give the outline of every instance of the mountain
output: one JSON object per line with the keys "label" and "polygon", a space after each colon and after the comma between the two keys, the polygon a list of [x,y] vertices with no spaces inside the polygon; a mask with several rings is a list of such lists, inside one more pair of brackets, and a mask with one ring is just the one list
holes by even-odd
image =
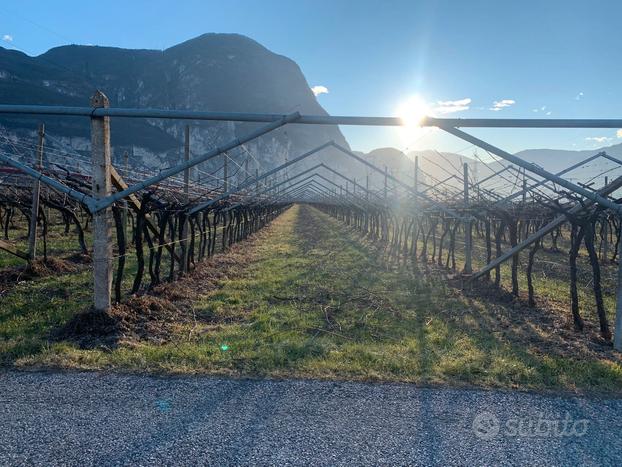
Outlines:
{"label": "mountain", "polygon": [[[380,168],[387,167],[388,172],[406,183],[413,184],[414,160],[418,156],[420,171],[419,179],[424,184],[437,186],[440,181],[460,190],[462,184],[456,178],[444,181],[454,175],[462,178],[463,163],[469,164],[470,176],[477,180],[483,180],[508,164],[504,162],[490,162],[475,155],[471,157],[449,152],[441,152],[433,150],[412,151],[406,154],[394,148],[378,148],[366,154],[357,153]],[[583,150],[531,149],[518,152],[516,156],[540,166],[553,173],[559,172],[592,156],[602,152],[622,161],[622,143],[606,147]],[[602,173],[619,166],[616,162],[601,157],[564,174],[564,178],[574,181],[586,182],[594,180],[597,186],[604,184],[604,176],[613,177],[621,175],[619,171]],[[510,174],[506,172],[484,184],[490,188],[494,187],[495,191],[504,192],[510,189],[514,189],[522,183],[522,177],[513,172]],[[375,176],[373,182],[378,185],[383,183],[382,177]]]}
{"label": "mountain", "polygon": [[[587,158],[600,152],[604,152],[613,157],[622,160],[622,143],[595,149],[583,150],[535,149],[531,149],[518,152],[516,155],[526,160],[537,164],[552,172],[558,172]],[[579,168],[569,174],[577,178],[582,178],[586,177],[590,174],[596,175],[598,169],[602,167],[603,169],[615,166],[615,162],[599,159],[590,164],[590,167]]]}
{"label": "mountain", "polygon": [[[415,168],[414,163],[415,157],[418,157],[420,170],[418,178],[423,187],[436,184],[454,175],[462,177],[463,169],[463,163],[468,163],[472,174],[483,171],[487,172],[487,167],[480,167],[476,159],[449,152],[440,152],[432,150],[412,151],[407,154],[395,148],[387,147],[373,150],[368,153],[356,152],[362,157],[379,168],[384,170],[385,166],[388,173],[411,187],[414,182],[414,174]],[[444,185],[449,185],[457,188],[462,186],[462,182],[454,178],[446,181]],[[376,174],[372,178],[373,183],[377,186],[382,186],[384,181],[382,176]]]}
{"label": "mountain", "polygon": [[[107,47],[71,45],[54,48],[39,56],[31,57],[15,50],[0,49],[0,103],[78,106],[88,106],[90,97],[96,89],[102,90],[109,98],[113,107],[157,108],[236,112],[290,113],[296,111],[307,114],[326,115],[325,111],[317,101],[298,65],[288,58],[274,53],[247,37],[235,34],[205,34],[165,50],[138,50]],[[111,125],[113,161],[119,162],[127,149],[133,155],[131,165],[159,168],[178,162],[182,154],[184,125],[192,125],[191,149],[194,154],[199,154],[252,130],[261,124],[222,122],[195,122],[113,118]],[[347,147],[349,146],[337,126],[288,125],[246,145],[247,149],[267,168],[283,161],[287,154],[299,154],[331,139]],[[48,133],[77,149],[87,151],[90,143],[88,119],[73,117],[59,118],[3,117],[0,124],[8,134],[33,137],[38,122],[44,121]]]}

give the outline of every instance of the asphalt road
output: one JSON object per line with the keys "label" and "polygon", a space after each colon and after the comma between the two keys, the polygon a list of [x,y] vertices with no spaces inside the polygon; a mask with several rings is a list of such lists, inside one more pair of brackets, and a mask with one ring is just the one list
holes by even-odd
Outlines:
{"label": "asphalt road", "polygon": [[405,465],[563,465],[594,464],[622,465],[622,400],[595,398],[560,397],[518,392],[420,388],[410,385],[305,381],[237,380],[208,377],[154,377],[91,373],[34,373],[0,372],[0,465],[42,464],[49,465],[200,465]]}

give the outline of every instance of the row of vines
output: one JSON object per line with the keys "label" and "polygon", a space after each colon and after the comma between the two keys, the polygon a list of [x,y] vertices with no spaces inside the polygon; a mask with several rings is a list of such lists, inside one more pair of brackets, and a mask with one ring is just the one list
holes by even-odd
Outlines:
{"label": "row of vines", "polygon": [[[526,254],[526,264],[522,264],[526,280],[528,306],[536,307],[536,300],[533,273],[538,254],[544,253],[567,266],[558,272],[569,285],[570,305],[574,327],[583,331],[584,323],[580,310],[578,288],[590,283],[602,338],[611,340],[611,332],[603,295],[603,268],[617,262],[621,227],[619,218],[600,208],[587,206],[577,213],[559,203],[544,205],[536,201],[504,207],[483,204],[465,209],[452,207],[462,215],[470,215],[474,249],[473,253],[482,267],[501,255],[509,247],[514,247],[560,215],[565,217],[565,221],[554,228],[546,236],[535,241],[524,252],[513,255],[509,260],[509,279],[511,295],[519,296],[520,254]],[[395,208],[370,204],[366,206],[345,204],[317,204],[318,208],[356,229],[375,242],[380,242],[389,258],[417,265],[421,262],[431,263],[449,272],[459,272],[459,259],[463,257],[465,235],[468,223],[433,208],[422,209],[414,216],[413,209]],[[503,268],[499,265],[484,275],[482,281],[493,287],[501,288]],[[590,270],[589,276],[580,278],[578,262],[581,255],[586,257]]]}

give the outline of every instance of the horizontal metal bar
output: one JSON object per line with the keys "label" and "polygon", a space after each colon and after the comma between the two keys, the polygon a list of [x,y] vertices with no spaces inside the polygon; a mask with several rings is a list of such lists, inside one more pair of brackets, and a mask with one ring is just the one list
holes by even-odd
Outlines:
{"label": "horizontal metal bar", "polygon": [[490,128],[620,128],[621,119],[509,119],[487,118],[435,118],[427,117],[421,126],[453,127]]}
{"label": "horizontal metal bar", "polygon": [[[183,110],[141,108],[102,108],[59,106],[21,105],[6,105],[0,105],[0,114],[29,115],[48,115],[61,116],[147,118],[225,121],[254,122],[263,123],[274,122],[286,117],[282,114],[266,113],[252,113],[218,112]],[[622,128],[622,119],[510,119],[488,118],[439,118],[427,116],[423,118],[419,125],[423,127],[476,127],[499,128]],[[372,126],[403,126],[403,120],[398,117],[386,117],[302,115],[296,123],[305,124],[349,125]]]}

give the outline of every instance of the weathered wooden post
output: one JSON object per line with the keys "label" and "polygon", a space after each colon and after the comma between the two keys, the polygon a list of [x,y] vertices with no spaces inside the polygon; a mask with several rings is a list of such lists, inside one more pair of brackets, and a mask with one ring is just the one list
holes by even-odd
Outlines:
{"label": "weathered wooden post", "polygon": [[369,174],[367,174],[366,177],[366,201],[369,201]]}
{"label": "weathered wooden post", "polygon": [[259,171],[257,167],[255,170],[255,175],[256,181],[255,186],[255,190],[258,195],[259,192],[259,179],[258,181],[259,175]]}
{"label": "weathered wooden post", "polygon": [[[112,246],[111,211],[109,207],[93,213],[93,270],[94,292],[94,308],[95,312],[105,313],[109,311],[111,304],[112,268]],[[92,189],[94,198],[101,199],[111,195],[111,178],[110,117],[103,117],[91,116],[91,147],[93,172]],[[96,91],[90,102],[92,109],[109,107],[109,99],[100,91]]]}
{"label": "weathered wooden post", "polygon": [[522,190],[522,201],[523,207],[526,203],[527,189],[526,172],[525,169],[523,169],[523,173]]}
{"label": "weathered wooden post", "polygon": [[468,163],[463,163],[464,191],[464,203],[465,211],[464,215],[465,239],[465,263],[463,272],[466,274],[472,274],[472,223],[470,215],[468,211],[469,203],[469,186]]}
{"label": "weathered wooden post", "polygon": [[[188,258],[189,254],[188,241],[188,219],[186,213],[184,213],[183,218],[181,243],[182,255],[181,273],[184,274],[188,272]],[[190,160],[190,126],[186,124],[184,134],[184,161],[186,162]],[[184,189],[183,203],[187,206],[190,200],[189,189],[190,169],[186,168],[184,171]]]}
{"label": "weathered wooden post", "polygon": [[[37,223],[39,210],[40,190],[41,185],[39,180],[36,178],[33,184],[32,201],[32,206],[30,224],[28,254],[30,260],[34,260],[36,256],[37,236]],[[38,131],[39,139],[37,149],[37,169],[42,172],[43,166],[43,158],[45,134],[45,127],[43,123],[39,125]]]}

